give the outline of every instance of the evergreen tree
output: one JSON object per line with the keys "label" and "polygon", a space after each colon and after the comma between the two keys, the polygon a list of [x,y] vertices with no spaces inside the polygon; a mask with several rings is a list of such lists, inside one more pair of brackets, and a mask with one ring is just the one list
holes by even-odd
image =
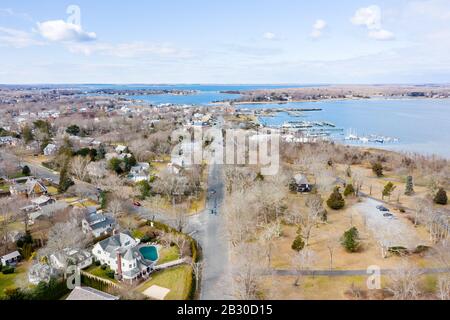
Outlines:
{"label": "evergreen tree", "polygon": [[64,162],[60,172],[60,179],[58,187],[58,191],[59,193],[63,193],[67,191],[74,183],[70,177],[69,174],[69,159],[67,158]]}
{"label": "evergreen tree", "polygon": [[345,197],[352,196],[350,195],[355,195],[355,190],[353,186],[353,184],[347,184],[346,189],[345,187],[344,193],[343,193]]}
{"label": "evergreen tree", "polygon": [[436,194],[434,198],[434,201],[436,204],[445,205],[447,204],[448,200],[446,192],[443,188],[439,188],[439,189]]}
{"label": "evergreen tree", "polygon": [[359,234],[359,233],[356,227],[354,227],[343,233],[345,234],[343,236],[341,239],[341,243],[344,248],[349,252],[357,252],[360,246],[360,244],[358,240]]}
{"label": "evergreen tree", "polygon": [[408,176],[406,180],[405,195],[406,195],[410,196],[414,194],[413,182],[413,178],[412,176]]}
{"label": "evergreen tree", "polygon": [[31,172],[30,168],[26,165],[25,165],[22,170],[22,174],[25,176],[30,176]]}
{"label": "evergreen tree", "polygon": [[330,196],[328,200],[327,199],[327,204],[331,209],[336,210],[342,209],[345,205],[345,201],[341,194],[339,190],[339,187],[336,187],[333,192]]}
{"label": "evergreen tree", "polygon": [[33,137],[32,129],[27,125],[25,125],[22,130],[22,137],[25,144],[29,144],[30,142],[34,140],[34,135]]}
{"label": "evergreen tree", "polygon": [[382,197],[384,200],[384,197],[390,197],[392,193],[395,189],[396,188],[393,184],[392,182],[388,182],[385,186],[382,192]]}
{"label": "evergreen tree", "polygon": [[297,235],[297,236],[294,240],[291,247],[294,250],[298,252],[304,249],[305,245],[305,243],[300,235]]}
{"label": "evergreen tree", "polygon": [[383,167],[381,163],[379,162],[377,162],[372,165],[372,170],[376,175],[378,177],[382,177],[383,175]]}

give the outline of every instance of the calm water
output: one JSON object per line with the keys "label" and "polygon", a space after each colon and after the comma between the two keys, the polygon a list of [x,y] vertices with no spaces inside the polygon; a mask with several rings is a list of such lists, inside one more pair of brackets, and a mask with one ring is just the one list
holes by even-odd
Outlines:
{"label": "calm water", "polygon": [[143,89],[166,90],[194,90],[198,93],[190,95],[169,95],[171,94],[157,95],[130,96],[126,97],[144,101],[153,104],[186,104],[207,105],[215,101],[231,100],[239,98],[239,95],[221,93],[221,91],[251,90],[266,89],[289,88],[309,87],[309,85],[234,85],[204,85],[194,84],[172,85],[107,85],[109,84],[99,85],[81,85],[79,88],[94,90],[95,89],[112,89],[123,90],[128,89],[132,90]]}
{"label": "calm water", "polygon": [[324,111],[316,112],[306,112],[306,117],[298,118],[292,118],[286,113],[280,113],[275,117],[267,117],[260,119],[269,125],[280,125],[289,120],[322,121],[328,121],[333,123],[339,128],[343,128],[346,132],[351,129],[361,136],[373,134],[399,138],[399,143],[383,144],[368,144],[374,146],[402,151],[411,151],[429,154],[436,154],[450,158],[450,100],[417,99],[413,100],[356,100],[291,103],[282,105],[274,104],[262,104],[241,106],[251,108],[287,108],[291,107],[312,108],[320,108]]}
{"label": "calm water", "polygon": [[[398,138],[400,142],[389,144],[372,144],[377,147],[402,151],[410,151],[438,155],[450,158],[450,100],[413,99],[409,100],[397,100],[376,99],[372,100],[354,100],[290,103],[281,105],[277,104],[266,104],[242,105],[241,108],[288,108],[292,107],[311,108],[323,108],[322,112],[306,112],[306,117],[292,118],[286,113],[280,113],[275,117],[262,118],[267,124],[280,125],[289,120],[324,121],[332,122],[339,128],[343,128],[345,133],[351,129],[361,136],[373,134]],[[232,99],[236,99],[238,95],[220,93],[220,91],[305,87],[310,86],[290,85],[152,85],[88,85],[80,86],[86,89],[112,88],[119,89],[165,89],[196,90],[199,94],[181,96],[169,95],[156,95],[127,97],[146,101],[155,104],[171,103],[176,104],[191,104],[206,105],[214,101]]]}

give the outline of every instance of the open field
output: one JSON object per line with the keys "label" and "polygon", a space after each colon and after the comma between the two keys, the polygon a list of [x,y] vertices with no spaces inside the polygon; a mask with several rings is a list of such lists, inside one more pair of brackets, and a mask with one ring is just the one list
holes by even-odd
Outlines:
{"label": "open field", "polygon": [[165,298],[165,300],[185,300],[189,298],[191,287],[193,285],[192,280],[192,271],[191,267],[186,265],[182,265],[177,267],[157,272],[151,275],[150,279],[138,287],[136,290],[140,292],[143,292],[152,286],[155,285],[165,288],[170,289],[170,291]]}

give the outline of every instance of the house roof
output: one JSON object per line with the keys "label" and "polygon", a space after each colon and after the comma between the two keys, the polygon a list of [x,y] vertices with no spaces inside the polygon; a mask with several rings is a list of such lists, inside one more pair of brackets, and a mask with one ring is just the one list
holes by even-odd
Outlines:
{"label": "house roof", "polygon": [[296,174],[294,177],[294,179],[297,185],[307,184],[309,183],[308,180],[305,175],[301,174]]}
{"label": "house roof", "polygon": [[15,252],[12,252],[1,257],[2,260],[5,261],[6,261],[17,258],[21,256],[19,252],[17,251],[13,251]]}
{"label": "house roof", "polygon": [[67,300],[79,300],[83,301],[96,300],[119,300],[119,297],[115,296],[109,294],[95,289],[90,287],[77,287],[76,286],[66,299]]}
{"label": "house roof", "polygon": [[33,199],[31,201],[33,204],[40,205],[47,203],[50,199],[50,197],[46,196],[40,196],[39,198]]}
{"label": "house roof", "polygon": [[125,247],[131,244],[137,242],[127,233],[119,233],[99,242],[98,244],[100,245],[103,250],[113,255],[115,255],[117,250],[123,247]]}

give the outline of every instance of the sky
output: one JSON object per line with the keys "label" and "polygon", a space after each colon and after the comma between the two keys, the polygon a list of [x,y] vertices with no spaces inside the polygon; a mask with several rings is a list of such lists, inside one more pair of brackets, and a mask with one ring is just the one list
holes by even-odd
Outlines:
{"label": "sky", "polygon": [[0,84],[65,83],[185,83],[248,84],[288,83],[294,84],[450,83],[450,0],[388,0],[384,1],[328,0],[309,1],[305,0],[136,0],[90,0],[59,1],[49,0],[0,0]]}

